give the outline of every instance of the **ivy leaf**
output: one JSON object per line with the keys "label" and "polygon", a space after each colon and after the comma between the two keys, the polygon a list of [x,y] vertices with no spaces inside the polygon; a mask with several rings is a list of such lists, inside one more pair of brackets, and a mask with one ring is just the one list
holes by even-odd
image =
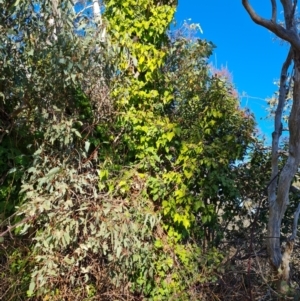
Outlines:
{"label": "ivy leaf", "polygon": [[193,176],[193,172],[191,171],[186,170],[188,169],[184,169],[184,174],[187,179],[189,179]]}

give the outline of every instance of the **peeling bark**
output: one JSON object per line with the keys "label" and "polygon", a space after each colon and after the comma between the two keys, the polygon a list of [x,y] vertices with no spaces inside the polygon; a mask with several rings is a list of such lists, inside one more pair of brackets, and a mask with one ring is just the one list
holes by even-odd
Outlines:
{"label": "peeling bark", "polygon": [[289,289],[290,279],[290,263],[292,251],[293,251],[294,241],[288,241],[285,247],[285,250],[282,257],[282,260],[280,268],[278,270],[278,284],[277,282],[278,290],[282,293],[287,293]]}

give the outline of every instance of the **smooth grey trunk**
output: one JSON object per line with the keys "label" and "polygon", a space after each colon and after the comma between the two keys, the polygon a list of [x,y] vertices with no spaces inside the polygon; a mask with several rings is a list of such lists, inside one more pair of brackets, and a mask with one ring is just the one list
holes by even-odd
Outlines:
{"label": "smooth grey trunk", "polygon": [[279,144],[280,138],[282,134],[282,116],[287,94],[288,92],[288,87],[287,83],[288,79],[288,70],[292,62],[292,49],[290,49],[286,60],[283,64],[281,72],[279,94],[277,107],[275,112],[274,123],[274,131],[272,134],[272,163],[271,182],[269,186],[268,192],[269,202],[273,204],[276,200],[277,180],[279,171],[278,166],[279,148]]}
{"label": "smooth grey trunk", "polygon": [[[257,24],[266,28],[271,31],[280,38],[290,43],[291,47],[286,60],[283,65],[281,73],[278,104],[275,115],[274,126],[274,131],[272,135],[272,162],[271,183],[268,190],[269,210],[268,231],[267,246],[271,262],[278,274],[280,281],[288,283],[289,273],[289,263],[293,247],[293,241],[296,237],[298,217],[300,208],[295,212],[293,228],[293,233],[289,239],[283,254],[281,252],[280,232],[282,220],[289,202],[289,193],[292,182],[300,162],[300,41],[295,14],[297,4],[297,0],[281,0],[284,14],[284,21],[285,27],[277,23],[277,0],[270,0],[272,8],[271,19],[265,19],[258,15],[247,0],[242,0],[243,5],[253,21]],[[289,119],[289,142],[288,157],[283,169],[279,173],[278,162],[280,137],[282,133],[282,113],[289,87],[287,84],[289,66],[292,64],[292,60],[294,64],[293,89],[293,101]],[[278,285],[280,291],[282,285]]]}
{"label": "smooth grey trunk", "polygon": [[287,92],[288,69],[291,64],[292,60],[292,49],[290,50],[287,57],[282,67],[280,79],[280,84],[278,101],[277,108],[275,112],[274,123],[274,131],[272,134],[272,162],[271,183],[268,190],[268,194],[269,206],[270,210],[269,212],[268,235],[268,241],[267,245],[269,254],[275,254],[271,260],[273,264],[278,268],[281,262],[280,230],[281,226],[282,216],[281,218],[278,216],[282,211],[278,209],[277,195],[277,191],[279,171],[278,165],[279,151],[279,146],[280,138],[282,134],[282,118],[283,110],[285,103]]}

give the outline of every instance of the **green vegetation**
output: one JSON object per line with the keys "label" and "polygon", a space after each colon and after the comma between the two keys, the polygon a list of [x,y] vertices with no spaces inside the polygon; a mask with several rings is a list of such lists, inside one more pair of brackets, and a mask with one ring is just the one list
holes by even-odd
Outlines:
{"label": "green vegetation", "polygon": [[[209,285],[217,287],[213,301],[221,291],[220,279],[233,267],[227,259],[230,248],[240,246],[240,240],[255,234],[259,241],[251,241],[250,252],[254,252],[253,243],[260,244],[266,224],[266,217],[264,197],[267,181],[269,153],[256,136],[253,116],[248,111],[240,109],[236,91],[226,75],[211,68],[207,61],[214,48],[213,43],[196,38],[197,25],[186,23],[180,28],[170,31],[177,3],[170,0],[105,0],[102,16],[88,15],[84,9],[75,11],[73,1],[0,1],[0,64],[2,71],[0,82],[0,259],[0,298],[8,300],[202,300],[210,295]],[[243,221],[247,216],[251,221],[254,215],[255,224],[249,228]],[[246,208],[243,203],[250,200],[252,205]]]}

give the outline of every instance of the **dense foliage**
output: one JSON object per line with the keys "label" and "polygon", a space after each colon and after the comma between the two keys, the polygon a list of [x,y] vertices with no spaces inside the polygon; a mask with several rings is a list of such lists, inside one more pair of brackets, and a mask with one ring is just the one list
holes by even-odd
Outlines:
{"label": "dense foliage", "polygon": [[[254,179],[258,173],[264,174],[268,154],[255,137],[253,116],[247,111],[240,109],[236,92],[229,79],[221,73],[212,69],[207,60],[215,47],[212,43],[196,38],[197,25],[185,23],[180,29],[169,31],[176,8],[175,1],[161,1],[105,0],[101,23],[87,9],[75,10],[73,1],[41,1],[27,1],[0,2],[0,40],[0,63],[3,71],[0,80],[0,217],[2,234],[0,247],[1,279],[0,297],[8,300],[201,300],[203,292],[199,289],[202,283],[215,283],[224,263],[225,254],[219,247],[229,235],[237,235],[231,224],[244,228],[241,218],[254,213],[243,208],[243,203],[251,197],[253,210],[257,213],[265,186],[265,177]],[[265,228],[265,212],[259,212],[261,219],[260,227]]]}

